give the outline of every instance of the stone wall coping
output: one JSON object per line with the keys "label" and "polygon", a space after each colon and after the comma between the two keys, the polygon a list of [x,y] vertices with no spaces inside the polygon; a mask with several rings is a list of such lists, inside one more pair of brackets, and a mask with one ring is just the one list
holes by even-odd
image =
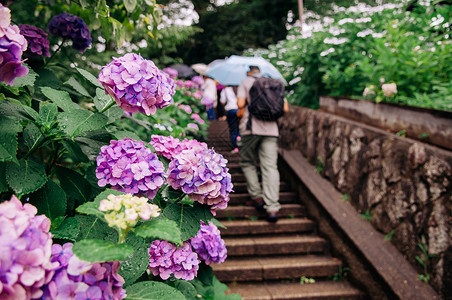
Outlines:
{"label": "stone wall coping", "polygon": [[304,184],[338,226],[350,239],[354,245],[374,268],[378,274],[387,284],[400,299],[441,299],[431,286],[419,280],[417,272],[391,242],[384,240],[384,236],[380,233],[368,222],[361,219],[355,209],[348,203],[341,201],[341,195],[330,182],[315,172],[314,168],[298,150],[290,150],[280,149],[280,155],[297,176]]}

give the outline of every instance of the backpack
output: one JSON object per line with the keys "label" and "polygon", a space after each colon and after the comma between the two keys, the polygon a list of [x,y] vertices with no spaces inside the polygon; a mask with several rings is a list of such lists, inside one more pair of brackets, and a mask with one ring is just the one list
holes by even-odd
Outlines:
{"label": "backpack", "polygon": [[248,107],[249,114],[260,120],[267,121],[277,121],[277,119],[284,115],[284,85],[280,80],[264,77],[258,77],[254,82],[249,92],[251,101]]}

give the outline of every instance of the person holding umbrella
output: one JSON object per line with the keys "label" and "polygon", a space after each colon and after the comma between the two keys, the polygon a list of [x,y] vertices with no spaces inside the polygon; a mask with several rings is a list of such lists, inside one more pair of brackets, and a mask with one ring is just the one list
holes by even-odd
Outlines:
{"label": "person holding umbrella", "polygon": [[[276,121],[266,121],[260,120],[249,114],[248,107],[251,102],[250,90],[257,78],[261,76],[259,66],[249,66],[247,73],[247,77],[239,84],[237,95],[237,105],[239,109],[244,109],[244,114],[239,125],[239,129],[241,136],[241,140],[239,144],[240,164],[246,178],[247,184],[247,190],[251,197],[252,201],[246,204],[251,205],[260,210],[266,210],[268,214],[267,221],[272,222],[276,222],[278,218],[277,214],[280,208],[279,197],[280,176],[277,165],[278,153],[278,145],[279,129]],[[259,158],[262,177],[262,189],[259,183],[256,162],[257,157]],[[288,105],[286,101],[284,103],[284,112],[288,112]],[[247,129],[247,123],[251,119],[251,127]]]}
{"label": "person holding umbrella", "polygon": [[204,64],[195,64],[191,67],[202,76],[204,80],[203,84],[201,88],[203,93],[203,97],[201,101],[201,104],[205,105],[207,112],[208,120],[216,120],[216,115],[214,109],[217,105],[217,92],[216,83],[210,76],[206,75],[207,69],[208,71],[208,66]]}

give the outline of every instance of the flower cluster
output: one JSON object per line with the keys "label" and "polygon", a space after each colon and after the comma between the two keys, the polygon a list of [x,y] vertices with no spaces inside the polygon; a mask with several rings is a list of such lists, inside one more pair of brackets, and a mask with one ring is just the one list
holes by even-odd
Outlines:
{"label": "flower cluster", "polygon": [[195,87],[198,89],[200,89],[202,86],[204,82],[204,80],[202,76],[195,76],[190,80],[195,83]]}
{"label": "flower cluster", "polygon": [[48,31],[52,34],[63,38],[64,39],[70,39],[73,43],[72,47],[78,51],[83,52],[90,46],[91,42],[91,35],[89,30],[85,22],[81,18],[64,12],[64,13],[54,16],[50,21],[48,25]]}
{"label": "flower cluster", "polygon": [[69,299],[122,299],[126,297],[126,292],[123,288],[124,280],[118,273],[120,262],[118,261],[99,263],[91,263],[79,260],[72,252],[72,243],[67,243],[62,246],[57,244],[52,246],[52,256],[51,261],[59,265],[51,281],[44,289],[44,294],[42,299],[46,300]]}
{"label": "flower cluster", "polygon": [[51,255],[52,240],[49,231],[51,221],[43,215],[36,216],[37,208],[29,204],[22,204],[14,195],[10,201],[6,201],[0,204],[0,299],[35,299],[41,297],[43,293],[42,287],[49,282],[57,265],[52,263],[50,259]]}
{"label": "flower cluster", "polygon": [[176,247],[175,245],[164,240],[156,240],[151,243],[149,250],[150,258],[149,268],[155,276],[159,275],[164,280],[168,279],[172,273],[175,277],[175,278],[187,280],[191,280],[196,277],[200,261],[198,260],[198,256],[193,250],[189,242],[184,242],[182,246]]}
{"label": "flower cluster", "polygon": [[27,49],[27,41],[24,36],[20,34],[20,30],[18,26],[14,25],[10,25],[11,20],[10,11],[7,7],[5,7],[0,4],[0,82],[4,82],[12,86],[15,78],[24,76],[28,74],[28,68],[21,65],[25,60],[21,60],[23,52]]}
{"label": "flower cluster", "polygon": [[99,180],[98,185],[103,187],[109,184],[114,189],[130,194],[143,194],[150,198],[154,198],[158,190],[164,183],[164,165],[158,160],[157,155],[146,148],[144,142],[135,141],[129,138],[125,138],[118,141],[112,140],[109,145],[102,146],[100,154],[97,158],[97,164],[96,175]]}
{"label": "flower cluster", "polygon": [[170,105],[173,101],[172,96],[175,92],[175,88],[174,81],[165,73],[157,68],[151,60],[146,60],[139,55],[134,53],[129,53],[119,58],[114,58],[112,62],[103,67],[99,75],[98,80],[104,87],[107,94],[111,95],[119,106],[125,111],[131,113],[136,113],[141,112],[147,115],[155,114],[157,108],[160,109]]}
{"label": "flower cluster", "polygon": [[194,92],[192,95],[194,98],[198,100],[202,98],[202,92],[198,90],[199,91]]}
{"label": "flower cluster", "polygon": [[167,182],[175,189],[180,189],[192,199],[202,204],[206,204],[211,206],[211,211],[215,216],[215,209],[218,208],[222,209],[226,208],[229,200],[229,194],[232,190],[231,176],[226,166],[227,160],[221,155],[210,149],[205,149],[201,151],[184,150],[171,161],[168,168],[168,175]]}
{"label": "flower cluster", "polygon": [[37,27],[31,25],[23,24],[24,25],[19,25],[20,33],[24,36],[28,43],[28,47],[27,52],[33,55],[41,56],[50,57],[49,48],[49,42],[47,38],[47,34],[41,29]]}
{"label": "flower cluster", "polygon": [[206,122],[199,116],[200,115],[195,113],[191,115],[191,118],[198,122],[199,124],[203,124]]}
{"label": "flower cluster", "polygon": [[190,89],[195,87],[195,83],[194,82],[190,80],[186,80],[184,84],[185,88],[186,88]]}
{"label": "flower cluster", "polygon": [[173,159],[176,155],[180,154],[183,150],[200,151],[207,149],[207,144],[198,141],[193,139],[192,140],[184,139],[182,142],[178,139],[168,136],[152,135],[150,143],[154,148],[154,149],[158,155],[161,155],[168,159]]}
{"label": "flower cluster", "polygon": [[175,69],[168,67],[166,68],[163,69],[163,70],[170,78],[175,79],[178,77],[178,71]]}
{"label": "flower cluster", "polygon": [[398,93],[397,92],[397,87],[396,83],[391,83],[387,84],[384,84],[381,86],[383,93],[385,97],[390,97]]}
{"label": "flower cluster", "polygon": [[130,194],[116,196],[111,194],[105,199],[100,201],[99,211],[108,212],[105,216],[106,221],[110,227],[117,227],[124,230],[135,226],[139,217],[144,220],[148,220],[151,216],[154,218],[160,216],[160,208],[156,205],[148,203],[148,199],[143,197],[137,197]]}
{"label": "flower cluster", "polygon": [[212,263],[220,263],[224,262],[227,256],[227,251],[226,246],[224,241],[221,237],[220,232],[216,226],[210,221],[208,225],[201,221],[201,228],[197,235],[190,240],[190,242],[194,250],[205,262],[208,265]]}

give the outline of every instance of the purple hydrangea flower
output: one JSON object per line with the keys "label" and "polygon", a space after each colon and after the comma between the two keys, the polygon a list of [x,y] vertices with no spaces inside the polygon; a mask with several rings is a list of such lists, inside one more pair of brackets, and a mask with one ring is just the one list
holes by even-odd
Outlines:
{"label": "purple hydrangea flower", "polygon": [[177,106],[182,109],[188,114],[191,114],[192,113],[192,109],[189,105],[179,104]]}
{"label": "purple hydrangea flower", "polygon": [[52,239],[49,230],[51,221],[43,215],[36,216],[37,208],[29,204],[22,204],[14,195],[10,201],[6,201],[0,204],[0,299],[36,299],[41,297],[43,293],[42,287],[49,282],[58,264],[53,264],[50,259],[51,255]]}
{"label": "purple hydrangea flower", "polygon": [[176,279],[192,280],[196,277],[200,262],[197,254],[193,250],[189,242],[184,242],[182,246],[177,247],[175,245],[164,240],[156,240],[151,243],[149,250],[150,258],[149,268],[155,276],[159,275],[164,280],[168,279],[172,273]]}
{"label": "purple hydrangea flower", "polygon": [[49,48],[49,42],[47,38],[47,34],[41,29],[37,27],[31,25],[23,24],[24,25],[19,25],[20,33],[27,39],[28,45],[27,53],[40,56],[50,57]]}
{"label": "purple hydrangea flower", "polygon": [[141,112],[147,115],[155,114],[157,108],[161,109],[170,105],[173,101],[172,96],[175,92],[175,88],[174,81],[165,73],[157,68],[154,63],[150,60],[143,59],[140,55],[133,53],[128,53],[122,57],[116,58],[101,70],[98,80],[104,87],[107,94],[111,95],[119,106],[126,112],[135,113]]}
{"label": "purple hydrangea flower", "polygon": [[159,188],[164,184],[165,180],[164,176],[165,174],[163,163],[159,161],[157,155],[149,150],[142,141],[138,142],[128,138],[117,141],[112,139],[109,145],[102,146],[100,154],[97,158],[97,164],[96,175],[99,180],[98,185],[102,187],[108,184],[114,189],[133,195],[140,194],[147,196],[149,198],[154,198]]}
{"label": "purple hydrangea flower", "polygon": [[200,124],[204,124],[206,122],[198,115],[200,114],[193,113],[191,116],[191,118],[195,120]]}
{"label": "purple hydrangea flower", "polygon": [[175,84],[180,87],[184,87],[185,85],[183,81],[179,79],[179,80],[176,81]]}
{"label": "purple hydrangea flower", "polygon": [[0,4],[0,81],[12,85],[16,77],[21,77],[27,75],[29,70],[26,66],[23,66],[22,54],[27,48],[27,41],[24,36],[20,34],[19,26],[14,25],[10,25],[10,10]]}
{"label": "purple hydrangea flower", "polygon": [[227,256],[227,251],[226,246],[224,241],[221,237],[220,232],[217,227],[211,222],[207,225],[201,221],[201,227],[197,235],[190,240],[190,242],[194,250],[205,262],[208,265],[212,263],[216,263],[218,264],[224,262]]}
{"label": "purple hydrangea flower", "polygon": [[207,144],[198,141],[193,139],[191,140],[185,139],[181,141],[173,137],[169,136],[152,135],[150,143],[154,148],[154,149],[158,155],[162,155],[168,159],[173,159],[176,155],[180,154],[184,150],[192,149],[190,150],[194,151],[200,151],[208,149]]}
{"label": "purple hydrangea flower", "polygon": [[195,83],[195,87],[198,89],[200,89],[202,86],[204,82],[204,81],[203,77],[198,75],[199,76],[195,76],[190,80]]}
{"label": "purple hydrangea flower", "polygon": [[191,95],[193,96],[193,97],[198,100],[202,98],[202,93],[201,91],[197,91]]}
{"label": "purple hydrangea flower", "polygon": [[163,70],[170,78],[175,79],[178,77],[178,71],[175,69],[168,67],[166,68],[163,69]]}
{"label": "purple hydrangea flower", "polygon": [[89,30],[87,26],[83,20],[79,17],[63,12],[63,13],[55,16],[51,19],[48,25],[48,31],[53,35],[59,36],[64,39],[68,39],[72,40],[73,44],[73,48],[81,52],[83,52],[90,46],[91,42],[91,35]]}
{"label": "purple hydrangea flower", "polygon": [[44,293],[41,299],[46,300],[69,299],[122,299],[126,297],[126,292],[123,288],[124,280],[118,273],[120,262],[118,261],[99,263],[91,263],[79,260],[72,252],[72,243],[67,243],[62,246],[57,244],[52,246],[52,256],[51,261],[58,265],[57,269],[52,279],[44,288]]}
{"label": "purple hydrangea flower", "polygon": [[193,123],[188,123],[187,126],[189,128],[191,128],[195,130],[199,130],[199,126],[197,124]]}
{"label": "purple hydrangea flower", "polygon": [[195,87],[195,83],[194,82],[190,80],[186,80],[184,84],[185,88],[189,88],[187,89],[193,88]]}
{"label": "purple hydrangea flower", "polygon": [[229,200],[229,193],[233,191],[233,186],[231,182],[231,175],[226,167],[227,161],[223,156],[217,153],[212,149],[207,149],[200,151],[184,150],[173,158],[169,165],[167,182],[175,189],[181,190],[192,199],[202,204],[206,204],[211,206],[211,211],[215,216],[215,209],[218,208],[222,209],[226,208]]}

